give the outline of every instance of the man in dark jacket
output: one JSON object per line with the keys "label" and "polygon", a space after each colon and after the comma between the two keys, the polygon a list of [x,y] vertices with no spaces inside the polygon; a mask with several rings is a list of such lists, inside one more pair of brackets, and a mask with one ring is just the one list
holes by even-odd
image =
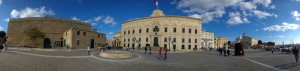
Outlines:
{"label": "man in dark jacket", "polygon": [[145,50],[145,55],[147,52],[147,46],[143,49]]}
{"label": "man in dark jacket", "polygon": [[164,60],[168,59],[167,58],[167,53],[168,49],[165,49],[164,57],[165,55]]}
{"label": "man in dark jacket", "polygon": [[227,49],[227,56],[231,55],[230,54],[230,49]]}
{"label": "man in dark jacket", "polygon": [[298,50],[295,46],[292,50],[296,60],[297,63],[298,61],[299,49]]}

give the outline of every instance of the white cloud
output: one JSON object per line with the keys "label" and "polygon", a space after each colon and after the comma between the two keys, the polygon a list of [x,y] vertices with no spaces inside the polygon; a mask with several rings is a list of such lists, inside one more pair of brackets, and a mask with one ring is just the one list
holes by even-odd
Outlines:
{"label": "white cloud", "polygon": [[295,30],[299,28],[300,26],[299,24],[295,24],[291,23],[283,22],[282,25],[276,25],[270,26],[263,28],[263,30],[268,31],[281,31],[285,32],[287,30]]}
{"label": "white cloud", "polygon": [[[300,21],[300,13],[298,11],[294,11],[290,14],[292,14],[295,19],[295,20]],[[299,1],[300,1],[300,0],[299,0]]]}
{"label": "white cloud", "polygon": [[300,2],[300,0],[293,0],[291,1],[296,1]]}
{"label": "white cloud", "polygon": [[0,6],[2,4],[2,0],[0,0]]}
{"label": "white cloud", "polygon": [[[97,24],[102,22],[102,23],[106,24],[110,24],[112,27],[115,26],[116,22],[117,23],[114,19],[113,17],[109,16],[104,16],[106,17],[102,16],[98,16],[96,17],[84,20],[83,22],[88,23],[89,23],[93,26],[97,25]],[[80,20],[76,17],[71,18],[74,19],[72,20],[78,19],[78,21]],[[99,25],[102,27],[103,27],[103,25]]]}
{"label": "white cloud", "polygon": [[243,10],[250,10],[257,9],[257,6],[254,4],[250,2],[240,2],[238,5],[237,3],[238,7],[239,7]]}
{"label": "white cloud", "polygon": [[[232,20],[231,24],[235,20],[238,24],[246,23],[251,22],[251,21],[247,19],[247,18],[251,16],[255,16],[259,19],[264,19],[269,16],[277,17],[277,15],[273,13],[269,13],[264,11],[257,10],[258,7],[260,6],[264,6],[265,8],[274,9],[275,7],[275,5],[270,4],[273,2],[270,0],[234,0],[174,0],[175,1],[171,2],[172,6],[173,4],[177,5],[177,9],[182,10],[182,12],[183,12],[189,15],[190,17],[199,18],[203,19],[203,23],[207,23],[223,17],[223,15],[227,15],[225,9],[228,8],[233,8],[232,10],[236,11],[241,12],[240,16],[238,17],[232,17],[229,19],[227,20]],[[241,20],[240,23],[237,22],[239,21],[237,20]],[[245,21],[246,22],[241,22],[241,21]]]}
{"label": "white cloud", "polygon": [[70,19],[79,21],[80,19],[76,17],[73,17]]}
{"label": "white cloud", "polygon": [[286,36],[279,35],[278,37],[283,38]]}
{"label": "white cloud", "polygon": [[84,20],[83,22],[88,23],[90,23],[94,21],[90,19],[86,19],[88,20]]}
{"label": "white cloud", "polygon": [[195,15],[193,14],[197,14],[199,15],[198,18],[202,18],[204,23],[206,23],[210,21],[212,21],[216,18],[218,18],[222,17],[225,13],[225,7],[228,7],[233,5],[243,0],[180,0],[177,6],[178,9],[180,9],[185,13],[191,14],[194,18]]}
{"label": "white cloud", "polygon": [[99,21],[103,18],[100,16],[97,17],[93,20],[97,22]]}
{"label": "white cloud", "polygon": [[14,9],[11,11],[11,17],[15,18],[19,18],[34,17],[41,17],[50,15],[54,15],[54,13],[50,10],[46,11],[48,10],[45,10],[45,7],[37,8],[30,8],[28,7],[19,11]]}
{"label": "white cloud", "polygon": [[219,18],[223,16],[224,13],[225,15],[225,10],[223,9],[219,9],[214,11],[209,12],[205,12],[201,14],[193,14],[189,16],[191,17],[198,18],[202,18],[204,23],[208,23],[210,21],[214,20],[215,18]]}
{"label": "white cloud", "polygon": [[275,36],[268,36],[268,38],[280,38],[291,37],[289,36],[277,35]]}
{"label": "white cloud", "polygon": [[3,27],[1,25],[0,27],[0,31],[3,31]]}
{"label": "white cloud", "polygon": [[110,35],[111,35],[114,33],[112,32],[107,33]]}
{"label": "white cloud", "polygon": [[253,3],[265,5],[263,6],[267,7],[273,2],[270,0],[253,0]]}
{"label": "white cloud", "polygon": [[239,12],[234,12],[236,13],[233,12],[231,12],[229,13],[230,19],[226,22],[230,25],[236,25],[244,23],[250,23],[250,22],[246,17],[242,18]]}
{"label": "white cloud", "polygon": [[258,17],[260,19],[264,19],[269,16],[272,16],[277,17],[277,15],[275,14],[271,14],[264,11],[256,10],[254,10],[252,11],[254,15]]}
{"label": "white cloud", "polygon": [[3,20],[6,22],[9,22],[9,18],[7,18]]}
{"label": "white cloud", "polygon": [[106,24],[110,24],[114,26],[116,23],[114,19],[115,18],[109,17],[111,16],[106,16],[103,21],[105,25]]}

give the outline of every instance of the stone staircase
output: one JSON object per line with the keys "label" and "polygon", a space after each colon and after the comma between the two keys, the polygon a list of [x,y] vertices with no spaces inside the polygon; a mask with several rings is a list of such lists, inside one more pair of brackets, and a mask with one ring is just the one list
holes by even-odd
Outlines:
{"label": "stone staircase", "polygon": [[[159,46],[155,46],[151,47],[152,49],[152,51],[159,51],[160,46],[159,48]],[[163,47],[162,46],[162,48],[163,48]]]}

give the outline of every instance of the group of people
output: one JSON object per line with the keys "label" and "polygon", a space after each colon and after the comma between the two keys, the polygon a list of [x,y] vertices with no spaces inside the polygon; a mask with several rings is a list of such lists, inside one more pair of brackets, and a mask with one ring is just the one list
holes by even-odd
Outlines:
{"label": "group of people", "polygon": [[6,47],[3,43],[2,50],[0,50],[0,52],[4,52],[6,49]]}
{"label": "group of people", "polygon": [[163,59],[162,58],[165,60],[167,59],[167,53],[168,51],[165,47],[164,52],[164,57],[162,57],[162,55],[163,50],[160,46],[159,51],[159,59]]}
{"label": "group of people", "polygon": [[221,48],[217,50],[219,51],[221,55],[228,56],[230,55],[230,50],[226,48]]}
{"label": "group of people", "polygon": [[148,49],[149,47],[149,54],[151,54],[151,52],[152,48],[149,46],[148,46],[144,48],[145,52],[146,55]]}
{"label": "group of people", "polygon": [[135,50],[135,47],[129,48],[130,47],[126,47],[127,52],[129,50]]}

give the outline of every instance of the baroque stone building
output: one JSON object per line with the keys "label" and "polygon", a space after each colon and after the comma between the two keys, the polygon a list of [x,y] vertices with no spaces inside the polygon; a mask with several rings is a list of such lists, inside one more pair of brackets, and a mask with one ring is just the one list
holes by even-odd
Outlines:
{"label": "baroque stone building", "polygon": [[214,33],[212,32],[207,31],[203,30],[202,31],[202,37],[201,35],[202,39],[201,37],[202,42],[203,43],[201,43],[203,48],[215,48],[214,45]]}
{"label": "baroque stone building", "polygon": [[146,47],[146,44],[151,44],[149,45],[155,49],[161,47],[166,48],[172,50],[191,50],[194,48],[200,48],[201,44],[202,20],[200,19],[183,16],[166,16],[163,12],[162,10],[157,9],[155,10],[154,10],[150,17],[143,18],[132,20],[122,23],[121,39],[121,46],[126,47],[130,47],[142,48]]}
{"label": "baroque stone building", "polygon": [[236,38],[237,42],[238,40],[242,43],[246,44],[245,47],[245,48],[249,48],[253,46],[258,44],[258,41],[255,39],[246,35],[247,34],[243,33],[243,36],[238,37]]}
{"label": "baroque stone building", "polygon": [[215,37],[214,40],[214,46],[218,48],[220,48],[227,47],[228,43],[228,39],[225,37]]}
{"label": "baroque stone building", "polygon": [[15,47],[19,45],[22,46],[33,46],[33,44],[29,39],[29,37],[24,34],[24,30],[30,29],[31,27],[35,27],[39,29],[41,32],[45,33],[45,37],[37,40],[38,42],[38,47],[47,48],[56,48],[68,46],[71,48],[85,48],[89,45],[93,48],[97,46],[101,46],[105,45],[106,35],[101,33],[98,33],[96,29],[92,29],[90,24],[78,21],[66,19],[59,18],[41,17],[31,17],[33,18],[10,19],[8,25],[7,37],[8,35],[7,43],[6,41],[7,46]]}
{"label": "baroque stone building", "polygon": [[122,33],[121,32],[117,32],[115,33],[113,39],[114,37],[113,42],[113,46],[116,47],[121,47],[121,37]]}

